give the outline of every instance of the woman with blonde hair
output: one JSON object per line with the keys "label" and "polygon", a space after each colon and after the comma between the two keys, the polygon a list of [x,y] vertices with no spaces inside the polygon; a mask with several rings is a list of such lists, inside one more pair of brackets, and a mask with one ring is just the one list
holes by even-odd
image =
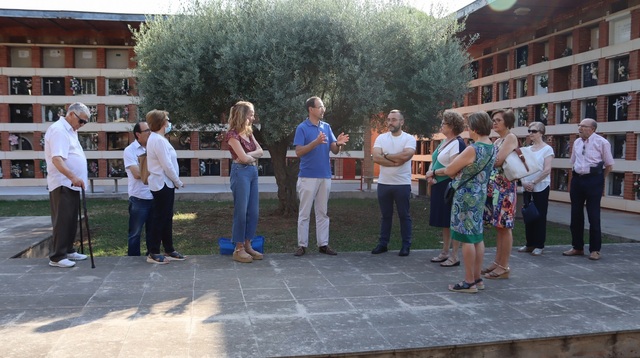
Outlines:
{"label": "woman with blonde hair", "polygon": [[263,154],[263,150],[253,135],[251,125],[255,118],[254,106],[251,102],[239,101],[231,109],[229,118],[229,130],[225,136],[233,161],[230,176],[231,186],[234,202],[234,209],[232,229],[232,240],[235,245],[233,260],[244,263],[249,263],[255,260],[263,260],[263,255],[252,248],[251,240],[256,234],[259,211],[258,175],[257,161]]}
{"label": "woman with blonde hair", "polygon": [[530,124],[528,129],[529,137],[532,143],[531,149],[542,170],[521,179],[524,190],[523,197],[525,206],[533,202],[540,215],[538,219],[525,224],[526,245],[517,250],[520,252],[530,253],[534,256],[542,255],[546,239],[546,230],[548,205],[550,188],[550,175],[554,153],[553,148],[544,142],[545,126],[542,122],[535,122]]}
{"label": "woman with blonde hair", "polygon": [[[179,170],[176,151],[169,142],[165,135],[171,131],[172,126],[167,112],[155,109],[147,113],[146,120],[151,133],[148,139],[146,148],[147,156],[147,164],[149,173],[148,184],[153,197],[153,217],[150,235],[147,239],[147,247],[148,253],[147,262],[157,264],[165,264],[172,260],[184,261],[186,257],[175,250],[173,245],[172,228],[172,221],[174,213],[174,206],[175,190],[185,186],[179,177]],[[161,242],[165,251],[165,255],[160,255],[160,246]]]}

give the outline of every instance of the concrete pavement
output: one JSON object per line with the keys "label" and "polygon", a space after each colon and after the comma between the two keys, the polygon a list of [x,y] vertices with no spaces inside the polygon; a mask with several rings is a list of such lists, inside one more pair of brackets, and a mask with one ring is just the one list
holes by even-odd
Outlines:
{"label": "concrete pavement", "polygon": [[[71,269],[51,268],[43,258],[10,259],[16,252],[50,233],[49,217],[0,218],[0,335],[4,341],[2,357],[157,357],[279,357],[288,356],[410,357],[425,356],[448,357],[575,357],[639,357],[640,325],[640,244],[606,244],[601,261],[591,261],[584,257],[562,257],[565,246],[549,246],[542,257],[512,252],[510,279],[497,281],[485,280],[487,289],[476,294],[450,293],[446,285],[461,281],[464,267],[444,268],[428,262],[439,250],[413,250],[409,257],[399,257],[396,251],[374,256],[367,252],[340,253],[337,257],[322,255],[312,248],[301,259],[290,254],[266,254],[264,260],[248,264],[234,263],[229,256],[193,256],[184,261],[160,266],[149,264],[141,257],[97,257],[95,270],[87,259]],[[613,235],[635,239],[632,224],[638,216],[603,211],[603,226]],[[552,204],[549,215],[552,220],[568,215],[567,204]],[[222,188],[209,188],[200,195],[224,195]],[[487,249],[485,262],[494,257],[495,249]],[[346,186],[343,195],[357,195]],[[32,188],[36,196],[45,188]]]}

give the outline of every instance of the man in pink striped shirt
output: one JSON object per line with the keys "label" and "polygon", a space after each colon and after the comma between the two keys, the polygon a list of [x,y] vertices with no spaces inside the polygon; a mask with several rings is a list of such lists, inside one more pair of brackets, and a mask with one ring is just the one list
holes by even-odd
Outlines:
{"label": "man in pink striped shirt", "polygon": [[597,123],[594,119],[586,118],[579,123],[579,137],[574,142],[571,157],[573,172],[570,187],[571,209],[571,219],[572,249],[563,252],[563,256],[584,256],[584,212],[585,202],[589,221],[589,249],[590,253],[589,260],[600,260],[601,239],[600,204],[604,188],[604,180],[611,170],[614,163],[611,151],[611,145],[606,139],[599,135],[595,134]]}

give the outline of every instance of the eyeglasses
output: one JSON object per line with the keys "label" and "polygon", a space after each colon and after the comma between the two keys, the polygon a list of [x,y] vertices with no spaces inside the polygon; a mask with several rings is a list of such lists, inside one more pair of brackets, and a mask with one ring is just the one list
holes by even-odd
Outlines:
{"label": "eyeglasses", "polygon": [[327,107],[323,106],[317,106],[319,107],[313,107],[315,108],[320,109],[324,109]]}
{"label": "eyeglasses", "polygon": [[81,118],[77,113],[73,112],[74,114],[78,119],[80,124],[83,125],[87,124],[88,122],[88,118],[86,119]]}
{"label": "eyeglasses", "polygon": [[540,132],[537,130],[528,130],[528,133],[533,134]]}
{"label": "eyeglasses", "polygon": [[143,130],[140,132],[145,133],[151,132],[151,130],[149,129],[145,129],[147,130]]}
{"label": "eyeglasses", "polygon": [[585,128],[593,128],[593,126],[587,125],[583,125],[579,124],[578,127]]}

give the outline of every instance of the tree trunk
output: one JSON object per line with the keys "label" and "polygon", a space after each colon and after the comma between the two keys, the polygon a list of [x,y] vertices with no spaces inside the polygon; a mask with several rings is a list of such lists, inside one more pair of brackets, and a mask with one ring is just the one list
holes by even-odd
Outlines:
{"label": "tree trunk", "polygon": [[298,212],[298,202],[296,188],[297,179],[299,168],[299,162],[298,158],[287,160],[287,151],[291,138],[288,137],[272,144],[268,148],[270,153],[278,190],[278,194],[279,206],[277,210],[279,214],[286,216],[297,216]]}

